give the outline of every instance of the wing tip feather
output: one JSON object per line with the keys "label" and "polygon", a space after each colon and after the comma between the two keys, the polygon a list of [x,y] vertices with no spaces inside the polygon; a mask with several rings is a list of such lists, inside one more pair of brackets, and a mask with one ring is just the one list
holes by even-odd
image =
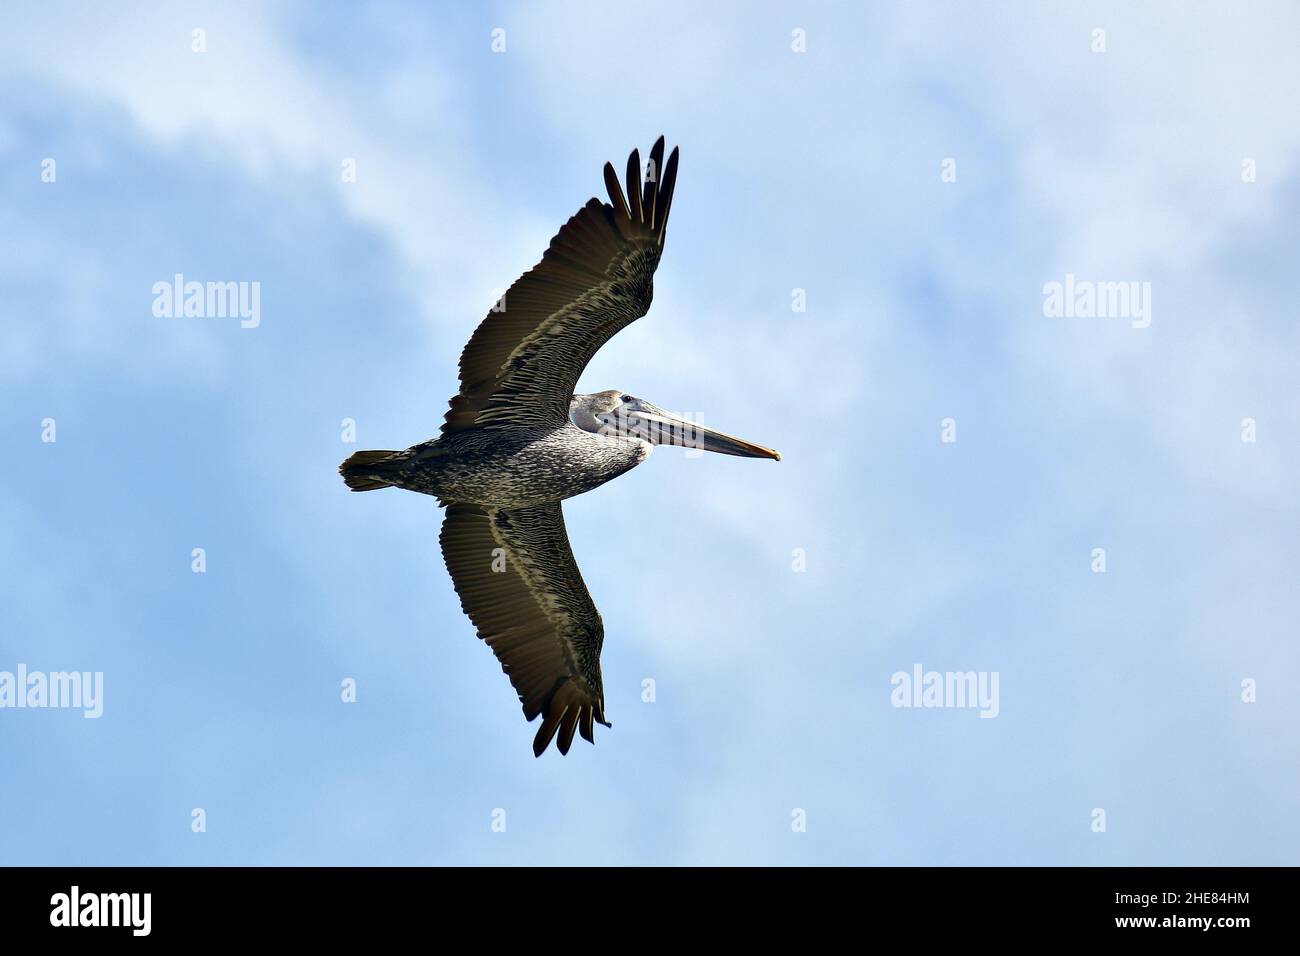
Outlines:
{"label": "wing tip feather", "polygon": [[580,703],[575,701],[562,705],[555,701],[550,705],[534,738],[533,745],[534,757],[540,757],[554,739],[560,755],[568,755],[576,734],[594,745],[594,725],[598,723],[608,728],[612,726],[604,717],[602,703],[588,698]]}
{"label": "wing tip feather", "polygon": [[666,225],[668,220],[675,188],[679,158],[679,146],[674,146],[665,166],[661,186],[656,198],[656,219],[655,228],[661,244],[666,233]]}
{"label": "wing tip feather", "polygon": [[616,215],[620,215],[624,218],[630,220],[631,216],[627,201],[624,195],[615,170],[611,162],[606,162],[603,172],[607,192]]}
{"label": "wing tip feather", "polygon": [[644,221],[644,212],[642,202],[642,193],[640,175],[640,158],[639,149],[633,149],[627,161],[626,176],[626,189],[631,211],[631,219],[634,224],[639,224]]}
{"label": "wing tip feather", "polygon": [[663,164],[664,138],[661,134],[651,148],[647,164],[642,205],[646,224],[654,232],[657,207],[657,197],[664,170]]}

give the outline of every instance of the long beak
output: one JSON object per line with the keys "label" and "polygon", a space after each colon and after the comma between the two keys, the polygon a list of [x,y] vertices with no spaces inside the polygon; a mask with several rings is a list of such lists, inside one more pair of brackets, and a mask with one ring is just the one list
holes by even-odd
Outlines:
{"label": "long beak", "polygon": [[707,451],[742,457],[782,460],[779,452],[709,428],[694,422],[674,416],[656,407],[652,410],[644,407],[629,411],[631,416],[650,423],[648,440],[656,444],[666,444],[697,448]]}

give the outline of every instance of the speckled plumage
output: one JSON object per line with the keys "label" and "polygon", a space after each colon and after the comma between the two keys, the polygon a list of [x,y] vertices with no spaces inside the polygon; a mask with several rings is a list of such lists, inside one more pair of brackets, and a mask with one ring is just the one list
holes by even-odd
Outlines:
{"label": "speckled plumage", "polygon": [[397,487],[436,496],[445,501],[475,504],[492,509],[512,509],[565,499],[587,492],[631,469],[649,456],[652,446],[639,438],[588,433],[567,422],[558,428],[498,427],[453,432],[395,455],[373,474]]}

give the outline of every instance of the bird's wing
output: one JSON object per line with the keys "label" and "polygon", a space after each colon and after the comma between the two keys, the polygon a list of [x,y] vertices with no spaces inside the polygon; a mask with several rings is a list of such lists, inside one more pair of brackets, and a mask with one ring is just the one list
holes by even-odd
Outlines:
{"label": "bird's wing", "polygon": [[444,558],[464,610],[495,654],[519,696],[526,719],[544,718],[534,741],[534,753],[539,756],[559,731],[558,749],[567,754],[576,730],[594,744],[593,721],[607,724],[598,656],[603,642],[603,623],[583,581],[569,545],[559,501],[515,510],[486,510],[475,505],[449,504],[440,537]]}
{"label": "bird's wing", "polygon": [[677,173],[678,149],[663,163],[664,140],[661,136],[652,148],[645,185],[641,185],[639,152],[633,151],[628,160],[626,199],[611,164],[604,166],[605,183],[612,205],[593,198],[558,231],[539,264],[516,281],[478,327],[460,357],[460,392],[450,400],[443,433],[496,424],[558,426],[567,422],[570,402],[580,374],[597,350],[615,333],[649,311],[653,290],[652,281],[660,256]]}

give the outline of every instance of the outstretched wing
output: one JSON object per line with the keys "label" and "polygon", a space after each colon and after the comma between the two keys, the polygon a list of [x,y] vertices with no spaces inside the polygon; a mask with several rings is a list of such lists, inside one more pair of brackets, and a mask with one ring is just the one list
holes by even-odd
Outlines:
{"label": "outstretched wing", "polygon": [[526,719],[544,717],[533,744],[538,757],[559,731],[559,752],[567,754],[576,730],[594,744],[593,722],[607,724],[598,658],[603,641],[603,624],[579,572],[568,541],[559,501],[521,509],[489,510],[466,504],[449,504],[440,537],[444,557],[463,608],[499,660],[519,696]]}
{"label": "outstretched wing", "polygon": [[495,423],[558,426],[567,421],[570,401],[580,374],[595,353],[615,333],[648,311],[653,293],[652,278],[659,261],[677,173],[678,148],[663,166],[664,139],[660,137],[651,150],[644,187],[641,182],[639,152],[633,151],[628,160],[626,199],[611,164],[604,166],[605,183],[612,205],[593,198],[559,230],[539,264],[515,282],[475,331],[460,357],[460,393],[451,399],[443,433],[474,427],[491,427]]}

